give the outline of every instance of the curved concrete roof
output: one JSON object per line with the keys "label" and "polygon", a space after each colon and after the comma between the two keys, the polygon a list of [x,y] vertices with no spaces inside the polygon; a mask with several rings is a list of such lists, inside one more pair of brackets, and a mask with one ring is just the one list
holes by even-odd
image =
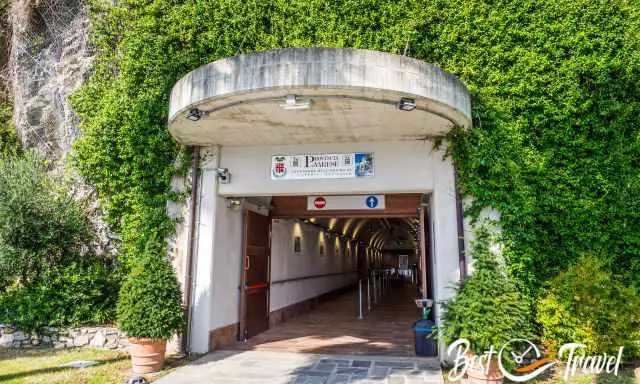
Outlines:
{"label": "curved concrete roof", "polygon": [[[325,48],[288,48],[226,58],[205,65],[189,73],[176,83],[171,94],[169,117],[169,129],[178,140],[186,144],[206,145],[211,144],[235,145],[284,144],[327,142],[424,139],[445,134],[455,125],[471,127],[471,103],[467,88],[454,76],[433,65],[408,57],[368,50]],[[283,110],[287,94],[310,103],[310,108],[303,110]],[[396,106],[401,97],[416,99],[417,108],[410,112],[397,110]],[[186,120],[186,114],[194,107],[207,112],[199,121]]]}

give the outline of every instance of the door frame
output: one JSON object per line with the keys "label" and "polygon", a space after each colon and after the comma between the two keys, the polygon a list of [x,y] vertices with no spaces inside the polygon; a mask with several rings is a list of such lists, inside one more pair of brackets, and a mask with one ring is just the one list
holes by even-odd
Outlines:
{"label": "door frame", "polygon": [[248,230],[248,215],[252,213],[258,215],[264,216],[269,220],[267,234],[268,238],[266,254],[267,262],[266,291],[267,325],[269,326],[271,283],[271,252],[272,230],[272,218],[270,214],[266,215],[258,211],[244,207],[242,215],[242,232],[241,253],[240,284],[238,288],[240,293],[239,306],[239,319],[236,339],[239,341],[246,341],[245,332],[247,329],[247,296],[245,271],[247,266],[246,262],[247,258],[246,252],[247,248]]}
{"label": "door frame", "polygon": [[[317,210],[311,211],[307,209],[307,199],[308,195],[299,195],[291,196],[277,195],[272,197],[271,204],[272,205],[271,214],[272,218],[300,218],[323,217],[347,217],[362,218],[371,217],[375,218],[392,217],[416,217],[418,208],[420,207],[422,193],[380,193],[385,195],[386,205],[386,209],[374,210]],[[359,195],[353,194],[348,196]]]}

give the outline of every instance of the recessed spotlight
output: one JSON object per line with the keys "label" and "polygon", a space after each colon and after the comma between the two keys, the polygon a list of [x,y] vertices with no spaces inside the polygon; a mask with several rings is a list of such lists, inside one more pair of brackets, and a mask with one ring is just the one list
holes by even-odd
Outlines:
{"label": "recessed spotlight", "polygon": [[226,199],[227,207],[228,208],[232,210],[239,210],[242,206],[242,199],[238,198],[228,198]]}
{"label": "recessed spotlight", "polygon": [[202,111],[197,108],[194,108],[190,110],[186,116],[187,119],[191,121],[196,121],[200,120],[203,115],[204,115],[203,111]]}
{"label": "recessed spotlight", "polygon": [[403,111],[411,111],[415,109],[416,107],[416,103],[415,99],[410,98],[406,97],[402,97],[397,105],[398,109],[402,110]]}
{"label": "recessed spotlight", "polygon": [[279,105],[281,108],[287,110],[294,110],[309,109],[311,105],[311,100],[308,99],[304,100],[299,98],[295,95],[287,95],[284,103]]}

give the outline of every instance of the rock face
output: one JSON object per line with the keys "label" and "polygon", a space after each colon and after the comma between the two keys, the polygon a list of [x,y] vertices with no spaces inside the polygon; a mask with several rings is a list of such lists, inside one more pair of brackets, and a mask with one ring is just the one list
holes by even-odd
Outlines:
{"label": "rock face", "polygon": [[[25,147],[38,149],[55,168],[62,169],[73,142],[79,136],[78,121],[71,108],[68,99],[88,78],[92,65],[93,53],[88,42],[90,23],[84,0],[12,0],[9,12],[9,21],[12,29],[8,69],[14,103],[14,121],[19,135]],[[95,202],[91,208],[91,218],[98,236],[95,248],[100,253],[114,253],[113,238],[102,218],[103,213]],[[94,191],[77,177],[74,194],[95,201]]]}
{"label": "rock face", "polygon": [[[3,69],[6,59],[6,49],[2,49],[3,39],[10,35],[7,69],[14,106],[14,122],[24,147],[38,149],[50,162],[56,170],[68,170],[65,164],[73,143],[80,135],[77,116],[73,113],[68,98],[84,84],[90,74],[94,55],[89,44],[90,21],[85,0],[9,0],[10,6],[8,13],[11,33],[7,34],[0,30],[0,89],[4,82]],[[54,329],[46,329],[42,338],[35,339],[38,346],[50,345],[57,349],[89,344],[106,348],[120,348],[128,342],[117,330],[106,329],[101,332],[76,335]],[[100,254],[116,254],[116,236],[110,232],[103,218],[104,214],[97,201],[94,189],[84,183],[78,175],[71,175],[75,177],[73,192],[77,198],[90,200],[89,215],[96,234],[96,243],[91,246]],[[179,236],[169,239],[169,253],[180,276],[186,276],[186,257],[188,234],[185,220],[178,229]],[[34,344],[31,339],[16,340],[15,329],[0,324],[0,347],[23,347]],[[174,218],[189,211],[187,204],[174,204],[170,212]],[[175,191],[185,191],[184,180],[178,180],[174,186]]]}
{"label": "rock face", "polygon": [[12,80],[14,100],[14,119],[24,144],[29,147],[36,147],[50,159],[62,160],[69,151],[71,144],[78,136],[76,119],[69,106],[67,98],[83,84],[91,70],[92,54],[88,44],[89,20],[81,0],[17,0],[12,3],[10,18],[13,31],[12,35],[9,68]]}

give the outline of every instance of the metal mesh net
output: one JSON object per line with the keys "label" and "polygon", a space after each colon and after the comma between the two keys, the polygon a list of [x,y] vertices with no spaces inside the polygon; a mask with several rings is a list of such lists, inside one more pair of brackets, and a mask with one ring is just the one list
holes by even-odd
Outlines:
{"label": "metal mesh net", "polygon": [[72,142],[78,135],[74,117],[68,106],[66,99],[84,80],[90,64],[90,48],[87,40],[89,23],[82,0],[16,0],[10,3],[9,22],[12,28],[10,61],[5,72],[12,82],[14,105],[14,120],[24,144],[30,147],[36,147],[51,158],[61,159],[68,151]]}

